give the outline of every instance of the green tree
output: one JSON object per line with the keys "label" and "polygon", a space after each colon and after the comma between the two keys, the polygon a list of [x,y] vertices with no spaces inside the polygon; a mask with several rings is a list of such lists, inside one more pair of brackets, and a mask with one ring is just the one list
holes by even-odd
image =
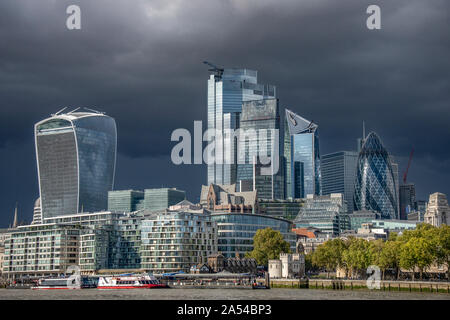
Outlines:
{"label": "green tree", "polygon": [[416,267],[420,270],[420,278],[422,280],[423,270],[431,265],[435,260],[435,256],[433,248],[433,243],[428,239],[420,237],[411,237],[407,242],[402,245],[400,253],[400,266],[405,269],[412,270],[413,274],[413,282],[415,278],[414,272]]}
{"label": "green tree", "polygon": [[315,268],[314,267],[312,260],[313,254],[305,254],[305,271],[311,271]]}
{"label": "green tree", "polygon": [[396,270],[397,280],[398,280],[400,272],[400,265],[399,267],[400,259],[400,254],[402,243],[399,241],[395,241],[389,240],[385,242],[385,243],[376,263],[380,268],[383,272],[383,281],[384,279],[385,269],[392,268]]}
{"label": "green tree", "polygon": [[446,265],[447,269],[447,280],[450,280],[450,226],[446,225],[441,225],[436,231],[435,237],[436,253],[437,263],[441,265]]}
{"label": "green tree", "polygon": [[245,255],[247,257],[254,258],[259,265],[267,266],[269,259],[278,259],[281,252],[282,253],[290,253],[290,246],[288,242],[283,239],[283,237],[279,231],[276,231],[271,228],[267,228],[263,229],[258,229],[253,239],[253,250]]}
{"label": "green tree", "polygon": [[361,275],[374,261],[374,243],[358,238],[350,238],[347,249],[343,253],[343,261],[347,267],[351,272],[353,278],[355,274]]}
{"label": "green tree", "polygon": [[338,268],[343,266],[342,258],[342,254],[346,248],[346,245],[344,241],[340,239],[335,239],[327,241],[318,247],[312,254],[312,264],[320,268],[324,268],[327,272],[327,277],[329,277],[329,272],[334,271]]}

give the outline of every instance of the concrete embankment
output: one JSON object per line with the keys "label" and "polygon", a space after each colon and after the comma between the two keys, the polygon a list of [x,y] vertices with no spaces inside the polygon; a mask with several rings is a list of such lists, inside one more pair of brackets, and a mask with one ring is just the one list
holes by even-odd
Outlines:
{"label": "concrete embankment", "polygon": [[[336,280],[314,279],[305,280],[301,279],[270,279],[270,286],[273,288],[279,288],[322,289],[345,290],[369,290],[366,280]],[[395,281],[380,281],[379,291],[398,291],[421,292],[450,293],[450,282],[443,282]]]}

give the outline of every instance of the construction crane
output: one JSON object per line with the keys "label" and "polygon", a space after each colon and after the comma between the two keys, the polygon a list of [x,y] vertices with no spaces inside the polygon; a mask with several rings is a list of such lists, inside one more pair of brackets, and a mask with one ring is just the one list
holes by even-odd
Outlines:
{"label": "construction crane", "polygon": [[208,71],[216,72],[215,73],[215,77],[216,79],[220,79],[221,78],[224,71],[224,68],[221,68],[207,61],[203,61],[204,64],[208,65],[213,69],[208,69]]}
{"label": "construction crane", "polygon": [[408,171],[410,167],[411,162],[414,152],[414,148],[412,148],[409,158],[407,167],[403,175],[403,183],[406,184]]}

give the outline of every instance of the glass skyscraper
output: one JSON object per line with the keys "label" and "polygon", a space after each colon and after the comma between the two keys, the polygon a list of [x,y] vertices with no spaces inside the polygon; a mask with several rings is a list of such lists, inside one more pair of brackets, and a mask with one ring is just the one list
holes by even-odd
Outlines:
{"label": "glass skyscraper", "polygon": [[354,151],[342,151],[321,156],[322,191],[323,196],[333,193],[342,193],[347,203],[348,212],[352,212],[354,210],[353,205],[353,199],[357,165],[358,153]]}
{"label": "glass skyscraper", "polygon": [[357,170],[355,184],[354,205],[356,210],[372,210],[380,213],[382,219],[396,219],[398,216],[398,192],[397,181],[390,156],[376,133],[372,132],[363,140],[363,144],[358,157]]}
{"label": "glass skyscraper", "polygon": [[319,143],[318,129],[318,125],[301,117],[290,110],[286,109],[285,116],[284,152],[285,164],[285,180],[286,198],[303,198],[310,194],[321,195],[321,169]]}
{"label": "glass skyscraper", "polygon": [[[227,129],[235,129],[239,128],[239,120],[242,109],[242,104],[244,101],[257,100],[265,98],[273,98],[276,96],[275,87],[270,85],[257,84],[257,71],[245,69],[225,69],[221,72],[210,75],[208,82],[208,96],[207,100],[208,108],[208,129],[215,129],[222,133]],[[208,171],[207,178],[208,184],[232,184],[236,183],[236,160],[231,163],[225,164],[219,160],[224,158],[223,150],[225,142],[224,136],[216,139],[215,153],[216,163],[212,163],[208,164]]]}
{"label": "glass skyscraper", "polygon": [[403,220],[407,220],[408,216],[408,214],[415,210],[416,203],[415,186],[412,182],[407,184],[401,185],[399,188],[399,199],[400,215],[400,219]]}
{"label": "glass skyscraper", "polygon": [[116,148],[117,142],[116,125],[114,119],[101,113],[91,112],[72,112],[62,114],[55,114],[50,117],[35,124],[35,141],[40,193],[42,217],[45,218],[82,212],[93,212],[102,210],[107,208],[108,191],[113,189],[116,158]]}
{"label": "glass skyscraper", "polygon": [[[237,182],[238,191],[250,191],[254,188],[257,190],[258,198],[267,199],[284,199],[284,185],[281,164],[282,148],[282,138],[280,134],[280,119],[278,99],[260,99],[262,100],[247,101],[243,102],[242,113],[240,119],[240,124],[241,134],[245,135],[238,148],[238,153],[243,153],[238,158],[246,162],[237,164]],[[262,167],[273,174],[267,175],[263,175],[261,172]],[[268,163],[262,163],[260,155],[267,158]],[[253,134],[245,134],[253,132]]]}

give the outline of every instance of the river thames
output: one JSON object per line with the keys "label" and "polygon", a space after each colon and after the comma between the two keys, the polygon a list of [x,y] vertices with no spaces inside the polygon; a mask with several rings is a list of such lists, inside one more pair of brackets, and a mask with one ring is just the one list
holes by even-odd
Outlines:
{"label": "river thames", "polygon": [[444,293],[395,292],[386,292],[374,290],[364,290],[346,291],[306,289],[296,289],[274,288],[269,290],[233,289],[160,289],[106,290],[91,289],[75,290],[42,290],[20,289],[0,289],[0,300],[182,300],[186,299],[193,300],[307,300],[416,300],[450,300],[450,294]]}

